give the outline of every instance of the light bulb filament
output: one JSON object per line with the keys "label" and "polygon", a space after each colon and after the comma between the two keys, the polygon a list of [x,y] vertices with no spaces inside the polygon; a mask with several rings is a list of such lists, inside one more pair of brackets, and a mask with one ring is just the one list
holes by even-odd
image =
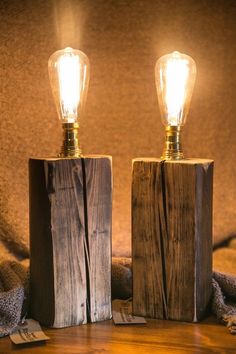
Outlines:
{"label": "light bulb filament", "polygon": [[60,100],[62,114],[64,119],[69,123],[76,121],[77,119],[78,112],[77,112],[80,101],[81,84],[80,71],[80,64],[79,57],[71,53],[66,53],[62,56],[61,56],[58,62],[58,74],[60,91],[61,101]]}
{"label": "light bulb filament", "polygon": [[189,73],[188,62],[185,60],[181,60],[172,58],[168,60],[166,70],[166,91],[165,100],[167,108],[168,121],[171,126],[177,126],[181,124],[182,120],[183,111],[183,107],[185,102],[187,86],[188,77]]}

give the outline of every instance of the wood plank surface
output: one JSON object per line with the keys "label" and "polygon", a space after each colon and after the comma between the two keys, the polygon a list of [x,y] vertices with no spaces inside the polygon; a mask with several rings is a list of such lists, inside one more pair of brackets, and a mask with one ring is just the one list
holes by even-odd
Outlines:
{"label": "wood plank surface", "polygon": [[[32,317],[38,320],[45,325],[57,328],[87,323],[89,321],[97,321],[111,318],[111,226],[112,184],[111,157],[104,157],[94,156],[75,159],[31,159],[29,164],[30,174],[30,207],[31,213],[30,222],[31,270],[31,286],[33,290],[31,298],[31,305]],[[45,292],[50,294],[48,300],[43,292],[46,285],[50,287]],[[45,246],[41,245],[47,237]],[[45,265],[44,260],[49,260]],[[44,228],[40,227],[42,222]],[[38,249],[42,250],[39,254]]]}
{"label": "wood plank surface", "polygon": [[160,186],[161,170],[161,160],[157,159],[153,161],[134,161],[133,166],[132,191],[132,255],[133,259],[132,263],[133,275],[133,310],[135,314],[155,318],[161,318],[165,317],[165,300],[163,278],[163,271],[161,243],[161,229],[158,205],[158,186]]}
{"label": "wood plank surface", "polygon": [[[196,260],[197,264],[196,269],[196,314],[197,318],[202,318],[204,315],[204,308],[206,303],[208,302],[211,295],[211,286],[208,285],[211,284],[213,263],[212,257],[213,253],[212,237],[208,236],[212,235],[213,221],[212,215],[213,203],[213,170],[214,166],[212,162],[207,165],[197,165],[196,176],[199,186],[200,186],[196,195],[197,204],[198,206],[196,218],[196,237],[198,238],[198,242],[196,242]],[[198,293],[202,290],[201,297]]]}
{"label": "wood plank surface", "polygon": [[111,225],[112,203],[112,175],[111,160],[107,158],[94,159],[93,157],[84,159],[86,175],[87,208],[88,218],[88,236],[89,248],[90,296],[90,318],[91,322],[100,321],[111,318],[111,278],[110,274],[111,264]]}
{"label": "wood plank surface", "polygon": [[165,161],[164,166],[164,179],[166,214],[168,229],[168,248],[166,256],[168,260],[166,264],[167,299],[168,315],[168,319],[179,319],[189,321],[197,321],[201,319],[205,312],[211,296],[212,260],[212,197],[213,165],[212,161],[206,160],[191,159],[182,161]]}
{"label": "wood plank surface", "polygon": [[231,354],[235,353],[236,341],[236,336],[232,336],[224,325],[216,323],[212,317],[198,324],[161,320],[148,320],[147,325],[131,326],[114,326],[112,321],[99,322],[99,323],[61,329],[46,329],[45,332],[51,339],[45,344],[17,347],[11,343],[9,337],[0,338],[0,353],[5,354],[16,352],[23,354],[51,354],[55,353],[66,354],[96,354],[100,353],[107,354],[149,354],[156,353],[187,354],[192,353],[213,354]]}
{"label": "wood plank surface", "polygon": [[[87,310],[86,303],[87,299],[86,276],[84,245],[85,231],[82,168],[81,159],[70,159],[72,160],[44,161],[46,182],[52,189],[48,195],[51,207],[51,226],[53,250],[54,287],[55,301],[55,315],[53,327],[64,327],[72,325],[87,323]],[[52,171],[51,176],[48,176],[48,169]]]}
{"label": "wood plank surface", "polygon": [[132,196],[132,224],[133,266],[133,309],[135,314],[140,314],[156,318],[165,318],[188,321],[199,321],[205,313],[211,294],[212,258],[212,202],[213,164],[212,160],[191,159],[176,161],[162,161],[158,159],[135,159],[133,163]]}

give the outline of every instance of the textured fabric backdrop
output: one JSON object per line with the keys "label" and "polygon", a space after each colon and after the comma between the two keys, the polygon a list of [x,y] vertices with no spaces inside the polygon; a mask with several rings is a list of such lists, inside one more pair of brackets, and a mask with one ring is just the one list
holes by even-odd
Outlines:
{"label": "textured fabric backdrop", "polygon": [[190,157],[202,157],[215,159],[214,206],[214,241],[218,242],[236,232],[236,166],[235,162],[236,146],[235,138],[236,134],[235,114],[236,104],[236,2],[227,0],[142,0],[63,0],[0,0],[0,81],[1,85],[0,96],[1,109],[0,126],[0,228],[1,243],[7,238],[15,251],[27,254],[28,236],[28,182],[27,161],[30,156],[55,155],[60,147],[61,131],[50,89],[47,70],[47,60],[53,52],[66,46],[82,49],[88,56],[91,64],[91,77],[85,114],[81,124],[81,140],[84,153],[112,154],[114,169],[113,254],[126,255],[130,253],[130,207],[131,161],[133,157],[148,156],[160,156],[164,138],[164,128],[161,124],[154,79],[154,66],[158,57],[175,50],[191,55],[197,63],[198,74],[189,115],[184,131],[184,151]]}

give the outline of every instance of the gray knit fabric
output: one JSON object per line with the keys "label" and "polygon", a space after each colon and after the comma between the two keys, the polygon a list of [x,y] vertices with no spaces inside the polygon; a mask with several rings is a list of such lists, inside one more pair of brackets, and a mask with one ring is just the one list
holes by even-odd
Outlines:
{"label": "gray knit fabric", "polygon": [[0,337],[4,336],[10,333],[12,329],[17,326],[20,320],[22,315],[24,315],[27,307],[28,281],[28,273],[26,268],[19,263],[14,261],[5,261],[0,264]]}
{"label": "gray knit fabric", "polygon": [[217,317],[219,319],[224,321],[229,329],[231,334],[236,334],[236,277],[228,274],[218,273],[220,272],[214,272],[212,282],[213,287],[212,306],[212,311]]}

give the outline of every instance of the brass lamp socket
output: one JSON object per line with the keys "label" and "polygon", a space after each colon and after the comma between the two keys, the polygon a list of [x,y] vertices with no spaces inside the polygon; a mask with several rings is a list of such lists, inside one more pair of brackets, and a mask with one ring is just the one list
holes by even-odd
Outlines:
{"label": "brass lamp socket", "polygon": [[179,160],[184,158],[184,157],[181,144],[181,127],[179,126],[167,126],[166,129],[166,135],[165,144],[162,156],[161,158],[164,160]]}
{"label": "brass lamp socket", "polygon": [[63,142],[59,156],[62,157],[72,157],[70,158],[77,157],[81,157],[81,150],[79,144],[79,132],[78,134],[79,128],[79,123],[64,123],[62,124],[63,128]]}

